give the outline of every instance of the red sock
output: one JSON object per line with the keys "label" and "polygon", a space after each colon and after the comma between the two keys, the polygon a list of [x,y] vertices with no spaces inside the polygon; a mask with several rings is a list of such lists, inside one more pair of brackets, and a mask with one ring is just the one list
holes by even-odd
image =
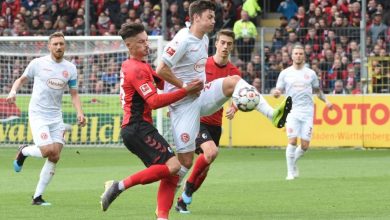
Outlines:
{"label": "red sock", "polygon": [[204,172],[200,174],[196,180],[195,179],[194,186],[194,192],[197,191],[204,181],[207,176],[208,171],[209,167],[209,165]]}
{"label": "red sock", "polygon": [[142,184],[148,184],[159,180],[166,177],[170,176],[169,168],[165,165],[153,165],[128,177],[123,180],[125,189],[127,189],[135,185]]}
{"label": "red sock", "polygon": [[157,199],[158,215],[159,218],[164,218],[168,219],[169,211],[171,208],[174,199],[175,193],[176,188],[179,180],[179,176],[177,175],[172,175],[174,176],[170,176],[163,179],[161,179],[160,185],[158,191]]}
{"label": "red sock", "polygon": [[196,179],[202,174],[204,170],[206,170],[209,165],[209,163],[207,162],[205,157],[204,154],[200,154],[197,159],[194,166],[193,170],[190,176],[187,181],[191,183],[195,183]]}

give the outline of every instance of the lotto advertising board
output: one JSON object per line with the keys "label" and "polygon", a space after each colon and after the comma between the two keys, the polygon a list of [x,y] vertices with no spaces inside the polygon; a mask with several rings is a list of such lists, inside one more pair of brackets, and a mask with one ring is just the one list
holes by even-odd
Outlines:
{"label": "lotto advertising board", "polygon": [[[328,96],[328,98],[334,105],[334,109],[330,111],[326,108],[325,104],[315,97],[315,108],[314,125],[311,146],[316,147],[371,147],[386,148],[390,147],[390,96],[382,95],[372,95],[368,96]],[[258,112],[253,111],[249,113],[244,113],[240,112],[236,114],[235,119],[231,122],[232,126],[232,146],[286,146],[287,142],[286,130],[274,128],[268,119],[267,119]],[[221,145],[229,146],[229,124],[228,120],[224,119],[223,133],[221,141]],[[272,106],[276,106],[281,100],[268,96],[266,98]]]}

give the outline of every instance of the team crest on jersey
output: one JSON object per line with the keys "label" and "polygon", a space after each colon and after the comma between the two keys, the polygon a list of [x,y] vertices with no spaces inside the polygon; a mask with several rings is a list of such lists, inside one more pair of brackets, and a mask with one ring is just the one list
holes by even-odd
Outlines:
{"label": "team crest on jersey", "polygon": [[309,80],[309,78],[310,78],[308,74],[304,74],[304,78],[305,80]]}
{"label": "team crest on jersey", "polygon": [[202,58],[198,60],[194,65],[194,69],[195,71],[201,73],[199,72],[203,72],[205,71],[205,67],[207,59],[206,58]]}
{"label": "team crest on jersey", "polygon": [[190,137],[188,133],[183,133],[179,136],[181,137],[181,140],[183,143],[187,143],[190,139]]}
{"label": "team crest on jersey", "polygon": [[287,131],[288,133],[292,133],[293,131],[293,129],[292,128],[288,128]]}
{"label": "team crest on jersey", "polygon": [[42,140],[46,140],[48,137],[47,133],[43,132],[43,134],[42,132],[40,136]]}
{"label": "team crest on jersey", "polygon": [[152,92],[152,90],[148,84],[146,83],[144,84],[139,87],[143,95],[145,96],[150,93]]}
{"label": "team crest on jersey", "polygon": [[62,74],[64,78],[68,78],[69,76],[69,75],[68,71],[64,70],[62,73]]}
{"label": "team crest on jersey", "polygon": [[176,52],[176,50],[171,47],[168,47],[166,51],[166,52],[169,56],[173,56]]}

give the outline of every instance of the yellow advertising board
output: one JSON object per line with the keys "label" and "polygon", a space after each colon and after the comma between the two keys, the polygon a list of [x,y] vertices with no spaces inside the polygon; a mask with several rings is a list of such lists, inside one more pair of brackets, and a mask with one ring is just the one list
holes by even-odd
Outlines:
{"label": "yellow advertising board", "polygon": [[[327,96],[330,101],[334,104],[334,110],[330,111],[326,108],[325,104],[315,97],[315,107],[314,126],[311,147],[341,147],[345,146],[360,147],[390,147],[390,96],[386,95],[371,95],[367,96],[353,95],[341,96]],[[232,135],[232,146],[287,146],[287,141],[286,132],[284,128],[280,129],[275,128],[267,118],[256,111],[246,113],[238,112],[231,123]],[[224,119],[223,124],[223,133],[221,139],[221,145],[229,146],[229,124],[228,120]],[[266,96],[267,101],[273,106],[277,105],[282,99],[275,99],[270,96]]]}

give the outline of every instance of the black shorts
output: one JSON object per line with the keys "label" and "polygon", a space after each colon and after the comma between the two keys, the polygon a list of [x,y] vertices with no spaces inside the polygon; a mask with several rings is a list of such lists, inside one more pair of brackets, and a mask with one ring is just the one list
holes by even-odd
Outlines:
{"label": "black shorts", "polygon": [[200,123],[200,129],[198,135],[196,139],[196,148],[195,153],[200,154],[198,153],[203,153],[203,151],[200,146],[204,143],[208,141],[214,141],[214,142],[218,148],[219,144],[220,138],[221,137],[221,133],[222,129],[221,126],[215,126],[202,123]]}
{"label": "black shorts", "polygon": [[148,167],[155,164],[165,164],[169,159],[175,155],[173,151],[168,143],[158,132],[151,124],[146,130],[149,132],[143,132],[139,127],[145,128],[145,123],[143,126],[129,125],[121,129],[121,135],[124,143],[127,149],[140,158],[147,168]]}

